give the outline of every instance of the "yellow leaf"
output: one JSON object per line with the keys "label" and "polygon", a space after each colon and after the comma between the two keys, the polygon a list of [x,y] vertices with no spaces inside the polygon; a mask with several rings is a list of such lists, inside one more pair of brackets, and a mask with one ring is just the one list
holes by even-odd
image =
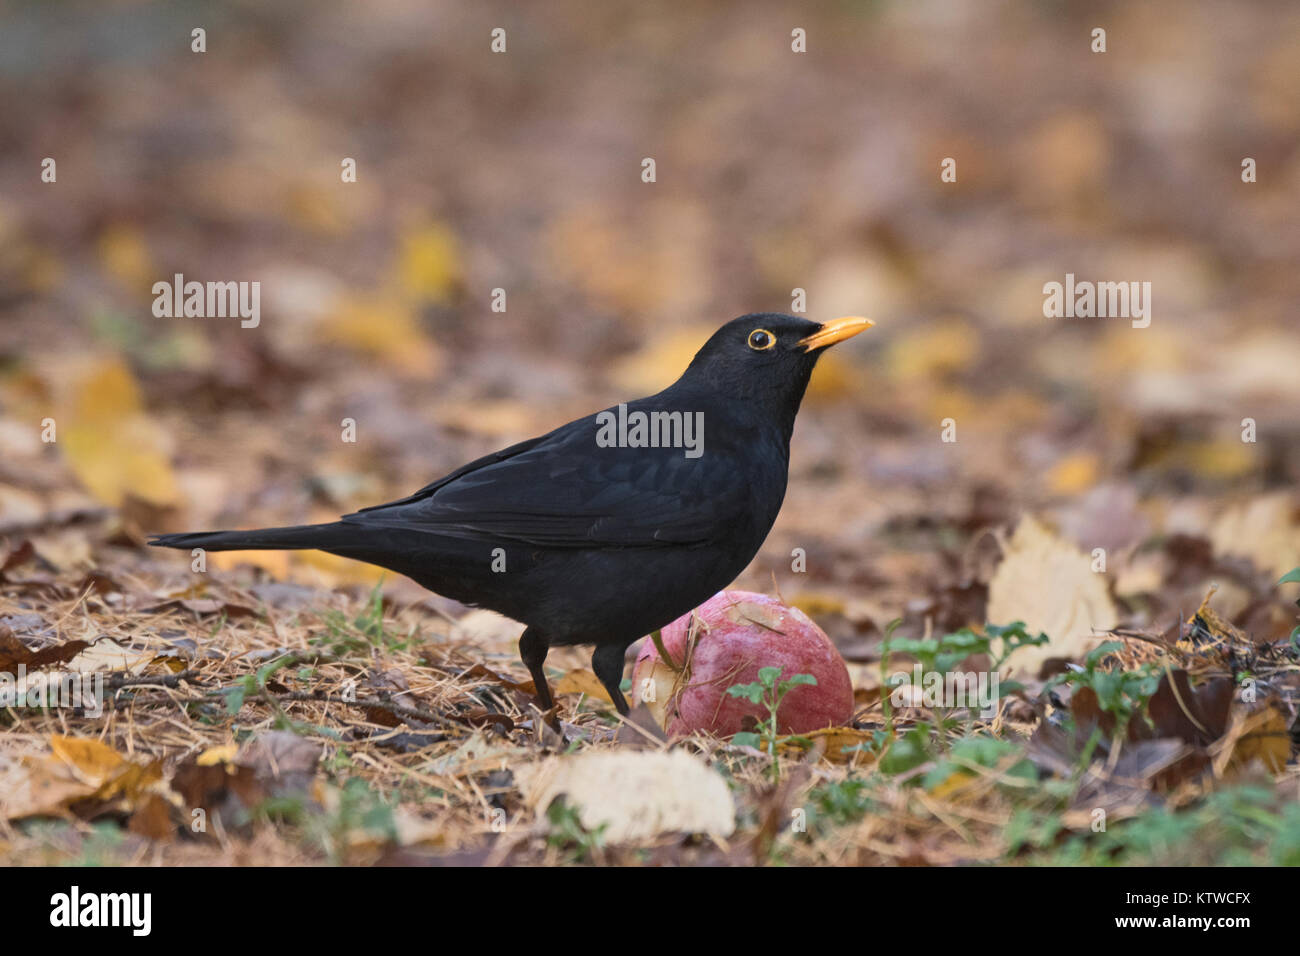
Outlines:
{"label": "yellow leaf", "polygon": [[390,298],[356,299],[346,302],[322,323],[321,332],[325,341],[338,344],[383,360],[398,370],[415,375],[433,375],[441,365],[441,354],[421,328],[412,309],[396,299]]}
{"label": "yellow leaf", "polygon": [[815,618],[825,615],[842,614],[846,612],[846,602],[838,596],[827,593],[807,591],[800,594],[790,601],[791,606],[798,608],[810,617]]}
{"label": "yellow leaf", "polygon": [[128,287],[140,289],[142,293],[150,287],[156,271],[152,263],[148,249],[140,232],[133,227],[125,224],[116,224],[105,230],[98,240],[98,252],[101,264],[108,273]]}
{"label": "yellow leaf", "polygon": [[1099,463],[1096,455],[1086,452],[1079,452],[1068,455],[1057,462],[1047,474],[1047,486],[1054,493],[1064,495],[1078,494],[1093,486],[1098,481]]}
{"label": "yellow leaf", "polygon": [[207,552],[206,561],[211,567],[223,570],[230,570],[242,565],[249,565],[266,570],[271,577],[281,580],[288,578],[290,574],[290,551],[231,551],[227,552]]}
{"label": "yellow leaf", "polygon": [[236,742],[223,745],[213,746],[203,751],[196,759],[196,765],[201,766],[213,766],[232,762],[238,753],[239,746]]}
{"label": "yellow leaf", "polygon": [[402,289],[418,303],[441,303],[448,300],[463,276],[457,240],[451,230],[442,224],[434,223],[419,228],[405,235],[402,240],[399,261],[399,279]]}
{"label": "yellow leaf", "polygon": [[119,507],[128,493],[157,506],[170,506],[178,501],[178,491],[169,457],[157,447],[163,441],[163,434],[153,422],[139,419],[121,421],[111,430],[88,423],[74,423],[61,430],[60,443],[76,476],[90,493],[107,504]]}
{"label": "yellow leaf", "polygon": [[612,703],[610,696],[603,685],[591,670],[584,668],[580,668],[568,671],[555,685],[555,693],[560,694],[581,694]]}
{"label": "yellow leaf", "polygon": [[678,378],[694,356],[717,328],[697,325],[687,328],[682,328],[654,338],[638,352],[616,363],[613,369],[614,381],[630,391],[649,394],[665,388]]}
{"label": "yellow leaf", "polygon": [[82,779],[97,787],[117,774],[126,764],[125,758],[99,740],[52,735],[49,741],[52,751]]}
{"label": "yellow leaf", "polygon": [[386,577],[391,580],[395,574],[377,566],[319,551],[301,551],[294,554],[299,567],[308,570],[319,579],[323,578],[329,586],[350,583],[373,586]]}
{"label": "yellow leaf", "polygon": [[1199,476],[1226,481],[1241,478],[1262,467],[1264,463],[1260,454],[1252,450],[1252,446],[1239,440],[1214,440],[1191,443],[1184,450],[1184,454],[1189,463],[1189,469]]}
{"label": "yellow leaf", "polygon": [[951,319],[915,331],[903,333],[892,342],[887,353],[887,368],[894,378],[907,382],[930,378],[940,378],[969,367],[979,354],[979,337],[965,320]]}
{"label": "yellow leaf", "polygon": [[62,404],[57,441],[78,479],[98,500],[119,507],[127,494],[163,508],[177,503],[179,493],[168,452],[169,436],[157,423],[143,412],[139,389],[128,367],[118,358],[108,358],[79,363],[69,369],[72,378]]}
{"label": "yellow leaf", "polygon": [[819,742],[824,744],[823,758],[833,763],[854,763],[860,765],[875,762],[876,756],[860,747],[873,741],[873,732],[850,727],[831,727],[799,735],[795,738],[778,741],[778,750],[783,754],[811,749],[801,739],[806,739],[815,747]]}
{"label": "yellow leaf", "polygon": [[967,770],[961,769],[953,772],[940,783],[930,790],[931,795],[941,799],[948,799],[970,782],[976,779],[975,774]]}
{"label": "yellow leaf", "polygon": [[809,399],[815,402],[837,399],[852,394],[863,377],[847,362],[832,352],[822,355],[810,381],[807,392]]}

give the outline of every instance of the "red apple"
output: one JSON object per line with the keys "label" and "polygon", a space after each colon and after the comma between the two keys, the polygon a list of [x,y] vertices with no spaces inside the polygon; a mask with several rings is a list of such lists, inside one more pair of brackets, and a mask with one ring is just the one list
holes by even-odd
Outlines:
{"label": "red apple", "polygon": [[800,610],[785,605],[773,597],[746,591],[725,590],[662,629],[661,640],[670,660],[664,662],[652,639],[646,640],[637,660],[632,682],[632,702],[644,702],[667,732],[674,735],[702,731],[727,737],[743,730],[746,715],[760,722],[769,718],[766,707],[726,693],[732,685],[757,683],[760,668],[780,667],[780,682],[799,674],[813,674],[818,684],[795,686],[784,697],[778,709],[778,733],[804,733],[849,722],[854,708],[853,690],[845,662],[826,634]]}

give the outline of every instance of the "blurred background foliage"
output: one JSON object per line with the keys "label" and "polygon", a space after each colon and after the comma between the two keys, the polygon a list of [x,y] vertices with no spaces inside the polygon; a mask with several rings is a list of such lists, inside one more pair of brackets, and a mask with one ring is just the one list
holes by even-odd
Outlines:
{"label": "blurred background foliage", "polygon": [[[47,554],[75,564],[116,533],[303,522],[404,493],[470,458],[672,381],[711,328],[744,311],[790,310],[792,289],[806,289],[808,316],[871,315],[878,327],[823,361],[796,434],[788,504],[748,583],[766,588],[799,546],[811,556],[805,596],[865,628],[971,579],[977,532],[1041,510],[1080,548],[1135,549],[1160,536],[1186,535],[1280,573],[1299,561],[1300,521],[1290,489],[1300,474],[1300,244],[1295,198],[1300,188],[1300,8],[1261,2],[834,2],[799,8],[773,2],[473,4],[375,0],[361,3],[0,3],[0,533],[106,514],[114,531]],[[261,325],[245,330],[236,319],[154,318],[151,285],[178,273],[189,279],[261,282]],[[1043,285],[1069,274],[1092,280],[1152,282],[1152,321],[1043,318]],[[1135,614],[1153,616],[1205,585],[1134,561]],[[367,579],[368,569],[315,556],[261,555],[267,570],[335,583]],[[57,184],[39,181],[42,158],[57,159]],[[984,617],[957,601],[952,627]],[[1107,29],[1107,53],[1089,51],[1093,27]],[[507,30],[507,53],[489,51],[492,28]],[[957,183],[939,181],[944,157],[957,159]],[[1257,160],[1258,183],[1241,182],[1242,158]],[[790,52],[793,28],[806,29],[808,53]],[[342,158],[356,158],[357,182],[340,182]],[[190,52],[192,28],[206,29],[207,52]],[[342,419],[357,421],[357,443],[340,442]],[[40,422],[55,419],[59,441],[41,443]],[[656,159],[657,183],[641,182],[642,158]],[[944,418],[956,420],[958,442],[939,442]],[[1258,442],[1242,443],[1242,419],[1257,420]],[[507,311],[491,311],[493,289],[506,290]]]}

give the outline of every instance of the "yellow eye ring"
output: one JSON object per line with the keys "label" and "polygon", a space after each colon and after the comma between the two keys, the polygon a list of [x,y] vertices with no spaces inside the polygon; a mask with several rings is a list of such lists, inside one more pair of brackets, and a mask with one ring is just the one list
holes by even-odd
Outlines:
{"label": "yellow eye ring", "polygon": [[749,335],[747,342],[750,348],[759,351],[763,351],[768,350],[774,347],[776,343],[776,338],[774,334],[768,330],[759,328],[752,331]]}

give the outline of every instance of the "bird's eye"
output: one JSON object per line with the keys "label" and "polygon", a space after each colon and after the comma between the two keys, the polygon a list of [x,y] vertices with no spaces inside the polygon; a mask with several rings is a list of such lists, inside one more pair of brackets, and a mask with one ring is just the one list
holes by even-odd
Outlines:
{"label": "bird's eye", "polygon": [[748,344],[751,349],[761,351],[771,349],[776,343],[776,337],[770,331],[763,329],[755,329],[750,334],[748,338]]}

